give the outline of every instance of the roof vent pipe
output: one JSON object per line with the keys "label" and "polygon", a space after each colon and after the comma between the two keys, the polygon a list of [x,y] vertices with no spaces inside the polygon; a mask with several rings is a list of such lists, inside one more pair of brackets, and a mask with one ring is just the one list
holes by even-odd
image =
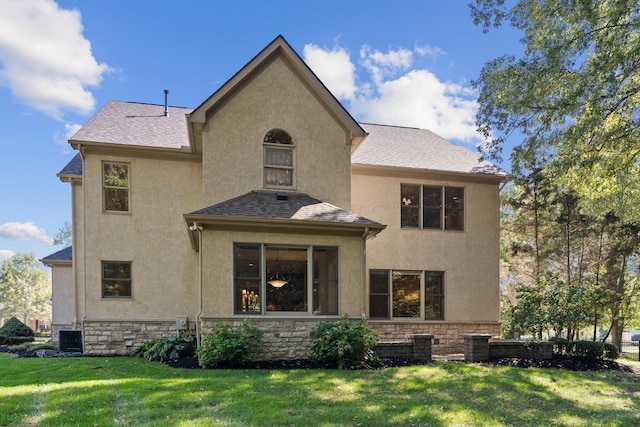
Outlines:
{"label": "roof vent pipe", "polygon": [[166,117],[168,117],[168,97],[169,91],[165,89],[164,92],[164,111],[163,115]]}

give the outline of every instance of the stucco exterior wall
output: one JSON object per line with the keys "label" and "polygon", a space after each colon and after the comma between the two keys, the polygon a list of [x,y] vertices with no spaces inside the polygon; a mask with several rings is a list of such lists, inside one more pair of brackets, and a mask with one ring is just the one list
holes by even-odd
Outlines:
{"label": "stucco exterior wall", "polygon": [[[84,164],[84,220],[87,225],[79,232],[80,242],[74,241],[81,276],[78,285],[86,310],[82,315],[89,319],[173,319],[180,315],[194,316],[197,312],[197,285],[198,263],[197,253],[192,249],[183,214],[201,208],[201,165],[195,162],[166,160],[161,158],[147,158],[125,157],[87,153]],[[101,167],[103,161],[122,162],[130,164],[130,212],[103,212]],[[101,261],[132,261],[132,298],[103,298],[101,292]]]}
{"label": "stucco exterior wall", "polygon": [[59,329],[70,329],[74,328],[75,296],[74,290],[73,271],[71,263],[63,265],[58,264],[52,267],[52,319],[51,326],[52,340],[56,342]]}
{"label": "stucco exterior wall", "polygon": [[[338,256],[339,316],[346,314],[357,317],[364,313],[363,298],[363,239],[359,237],[333,236],[256,232],[228,231],[203,231],[203,316],[234,316],[233,297],[233,264],[233,243],[259,243],[298,246],[309,246],[309,245],[338,247]],[[272,317],[270,314],[261,317]],[[246,317],[246,315],[236,315],[240,317]],[[305,314],[297,317],[303,317],[308,316]]]}
{"label": "stucco exterior wall", "polygon": [[[367,269],[426,270],[445,272],[444,285],[444,321],[449,322],[499,322],[499,197],[497,184],[376,176],[353,174],[352,179],[352,205],[354,210],[365,216],[387,225],[387,229],[367,244]],[[465,231],[448,231],[400,228],[400,187],[402,183],[464,187]]]}
{"label": "stucco exterior wall", "polygon": [[203,131],[203,156],[204,206],[209,206],[253,190],[263,189],[263,138],[269,130],[277,128],[285,130],[295,141],[295,159],[294,163],[296,191],[305,193],[350,211],[350,137],[327,110],[300,80],[283,59],[277,57],[269,66],[260,68],[248,83],[234,92],[210,117]]}

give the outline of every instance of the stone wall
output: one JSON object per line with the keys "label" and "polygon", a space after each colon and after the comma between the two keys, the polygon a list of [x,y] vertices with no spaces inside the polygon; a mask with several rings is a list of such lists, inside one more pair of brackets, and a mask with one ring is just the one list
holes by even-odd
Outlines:
{"label": "stone wall", "polygon": [[530,343],[522,341],[510,340],[490,340],[491,336],[486,334],[469,334],[465,336],[465,361],[476,362],[485,361],[494,358],[526,358],[536,360],[547,360],[553,358],[553,348],[552,344],[547,342],[535,343]]}
{"label": "stone wall", "polygon": [[[307,359],[308,355],[306,353],[313,340],[312,332],[322,320],[316,319],[287,319],[251,318],[251,323],[264,332],[263,343],[258,357],[262,360],[284,360]],[[242,323],[244,319],[232,320],[225,318],[202,318],[202,332],[205,333],[211,330],[216,323],[227,323],[231,324],[235,327],[239,327]]]}
{"label": "stone wall", "polygon": [[154,321],[119,321],[115,320],[105,321],[89,321],[85,320],[83,334],[84,353],[98,355],[129,355],[132,350],[151,340],[172,336],[176,334],[176,324],[175,320],[169,321],[160,320]]}
{"label": "stone wall", "polygon": [[[415,350],[401,349],[406,342],[411,347],[413,342],[423,336],[428,338],[428,361],[432,354],[445,355],[465,352],[464,335],[471,333],[480,333],[492,336],[500,335],[500,325],[495,323],[458,323],[390,322],[370,321],[369,325],[378,331],[380,343],[390,343],[387,350],[395,354],[381,357],[407,357],[416,358]],[[136,348],[150,340],[173,336],[177,333],[175,320],[136,321],[100,320],[84,320],[83,341],[85,353],[97,355],[128,355]],[[260,358],[264,360],[308,359],[307,350],[313,339],[312,332],[320,322],[335,320],[315,318],[305,319],[257,317],[251,319],[252,323],[265,332]],[[224,317],[208,317],[201,320],[201,332],[205,333],[211,330],[216,323],[229,323],[235,326],[240,326],[244,319]],[[189,321],[190,332],[194,332],[194,323]],[[426,354],[418,353],[418,357],[425,361]]]}
{"label": "stone wall", "polygon": [[385,358],[401,358],[418,360],[423,361],[432,361],[432,343],[433,335],[422,334],[411,336],[408,341],[392,342],[380,342],[374,347],[374,352],[378,357]]}
{"label": "stone wall", "polygon": [[465,334],[486,334],[492,337],[496,337],[501,335],[501,324],[492,322],[482,323],[413,322],[404,322],[370,321],[369,325],[375,328],[379,334],[379,338],[381,342],[398,342],[408,340],[411,336],[424,334],[433,335],[432,346],[432,352],[437,355],[458,354],[465,352],[464,338]]}

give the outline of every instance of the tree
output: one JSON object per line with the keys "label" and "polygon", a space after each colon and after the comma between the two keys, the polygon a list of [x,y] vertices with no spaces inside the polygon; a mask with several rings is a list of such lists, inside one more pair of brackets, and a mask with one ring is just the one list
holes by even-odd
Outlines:
{"label": "tree", "polygon": [[26,323],[28,319],[51,317],[51,308],[48,302],[51,297],[51,286],[50,279],[46,273],[38,267],[37,261],[32,254],[17,254],[3,262],[0,271],[0,303],[2,307],[0,311],[0,316],[5,318],[16,317]]}
{"label": "tree", "polygon": [[67,246],[72,244],[72,226],[70,222],[65,221],[63,225],[54,236],[54,245],[58,246],[63,245]]}
{"label": "tree", "polygon": [[488,140],[482,152],[486,157],[500,159],[503,142],[512,135],[517,134],[523,138],[512,153],[512,161],[517,164],[523,158],[546,156],[550,159],[549,169],[565,187],[579,196],[585,210],[592,216],[603,216],[611,210],[626,223],[640,223],[640,82],[640,5],[638,0],[519,0],[506,7],[504,0],[476,0],[470,7],[474,22],[486,31],[506,23],[523,32],[522,42],[526,48],[523,57],[502,56],[487,63],[473,84],[479,91],[479,108],[476,118],[478,129]]}

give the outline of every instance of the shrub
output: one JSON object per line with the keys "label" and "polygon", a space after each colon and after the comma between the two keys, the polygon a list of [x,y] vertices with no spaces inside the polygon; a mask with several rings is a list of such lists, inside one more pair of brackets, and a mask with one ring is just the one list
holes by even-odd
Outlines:
{"label": "shrub", "polygon": [[595,341],[575,341],[574,344],[573,355],[580,358],[592,361],[602,359],[604,350],[603,347],[603,343]]}
{"label": "shrub", "polygon": [[194,336],[189,334],[181,334],[171,337],[158,339],[147,342],[140,347],[133,351],[132,356],[141,357],[148,361],[157,361],[162,362],[166,360],[175,359],[182,357],[189,357],[194,355],[196,345]]}
{"label": "shrub", "polygon": [[610,343],[604,343],[603,346],[603,351],[604,349],[603,355],[605,359],[613,360],[618,359],[619,355],[619,352],[618,347]]}
{"label": "shrub", "polygon": [[366,319],[350,320],[347,314],[342,319],[336,322],[320,322],[314,333],[314,340],[308,351],[309,357],[313,360],[324,364],[342,369],[352,369],[373,357],[373,348],[377,343],[378,339],[376,331],[366,325]]}
{"label": "shrub", "polygon": [[21,344],[21,343],[34,341],[34,331],[29,327],[15,317],[11,317],[0,330],[0,337],[5,337],[0,339],[0,345],[10,345]]}
{"label": "shrub", "polygon": [[264,333],[256,327],[246,318],[238,329],[233,329],[231,325],[219,323],[214,326],[212,332],[203,334],[201,345],[196,351],[200,366],[204,368],[237,367],[243,366],[255,360],[257,355],[257,350],[262,344],[262,338]]}

